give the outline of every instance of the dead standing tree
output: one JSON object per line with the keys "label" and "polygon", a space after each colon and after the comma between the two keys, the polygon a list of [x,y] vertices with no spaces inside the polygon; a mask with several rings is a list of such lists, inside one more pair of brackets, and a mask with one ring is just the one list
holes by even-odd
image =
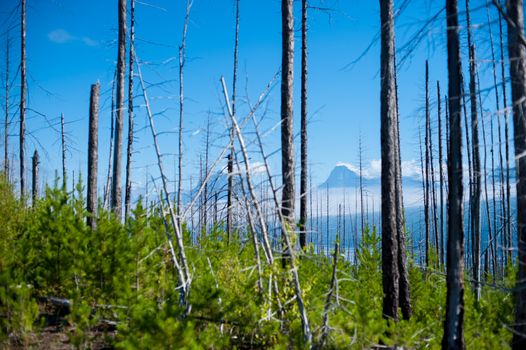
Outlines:
{"label": "dead standing tree", "polygon": [[[227,172],[228,172],[227,193],[227,238],[229,243],[233,228],[233,193],[234,189],[233,176],[233,169],[234,147],[232,146],[228,159]],[[235,117],[236,113],[236,96],[237,78],[238,56],[239,32],[239,0],[236,0],[236,8],[235,29],[234,52],[233,72],[232,93],[232,111]],[[234,137],[235,131],[231,127],[230,134],[232,140]]]}
{"label": "dead standing tree", "polygon": [[120,219],[122,214],[122,195],[121,182],[122,150],[122,139],[124,123],[124,88],[126,45],[126,0],[118,0],[118,48],[116,84],[116,115],[115,130],[113,162],[112,191],[111,189],[111,207],[118,219]]}
{"label": "dead standing tree", "polygon": [[[183,27],[181,46],[179,46],[179,122],[178,155],[178,176],[177,199],[177,214],[180,216],[182,212],[182,175],[183,149],[183,127],[184,105],[184,68],[186,60],[186,46],[187,30],[192,2],[191,0],[187,0],[186,5],[185,17]],[[179,221],[179,229],[182,230],[182,223]]]}
{"label": "dead standing tree", "polygon": [[466,14],[468,41],[469,57],[469,68],[470,80],[469,84],[471,121],[472,149],[473,175],[472,182],[471,215],[472,241],[473,269],[473,273],[475,281],[475,290],[476,300],[480,299],[480,261],[481,221],[480,217],[481,197],[481,168],[479,140],[478,121],[477,91],[475,46],[472,42],[471,29],[471,21],[470,17],[469,0],[466,0]]}
{"label": "dead standing tree", "polygon": [[399,284],[398,253],[396,199],[396,146],[396,125],[397,121],[396,104],[395,61],[394,12],[393,0],[380,0],[381,30],[381,164],[381,189],[382,203],[381,207],[382,217],[382,265],[383,307],[382,313],[385,318],[398,320]]}
{"label": "dead standing tree", "polygon": [[[127,219],[130,213],[131,207],[131,192],[132,188],[131,177],[131,169],[134,135],[134,117],[133,94],[134,63],[132,53],[129,57],[128,88],[128,137],[127,150],[126,173],[125,196],[125,219]],[[131,0],[130,5],[130,52],[133,52],[134,48],[134,40],[135,32],[134,34],[135,20],[135,0]]]}
{"label": "dead standing tree", "polygon": [[25,123],[26,101],[26,0],[21,0],[21,64],[20,68],[21,76],[20,101],[20,111],[19,146],[20,190],[21,197],[23,200],[25,193]]}
{"label": "dead standing tree", "polygon": [[4,174],[6,179],[9,179],[9,150],[8,146],[9,138],[9,57],[10,41],[8,36],[6,40],[6,54],[5,65],[6,63],[5,72],[5,109],[4,132]]}
{"label": "dead standing tree", "polygon": [[[282,24],[282,52],[281,81],[281,142],[282,164],[282,195],[281,214],[286,220],[284,230],[294,231],[295,183],[295,174],[293,140],[293,96],[294,64],[294,25],[293,0],[282,0],[281,4]],[[291,251],[284,251],[283,256],[283,265],[290,255]],[[287,232],[283,231],[283,236],[287,237]]]}
{"label": "dead standing tree", "polygon": [[39,190],[39,164],[40,164],[38,151],[36,149],[32,158],[32,204],[34,207],[38,198]]}
{"label": "dead standing tree", "polygon": [[524,9],[522,0],[508,0],[507,8],[509,64],[512,94],[514,137],[517,181],[516,183],[517,199],[518,250],[518,269],[516,293],[516,300],[515,321],[512,345],[512,349],[524,349],[526,345],[526,289],[524,285],[526,280],[526,49],[524,35]]}
{"label": "dead standing tree", "polygon": [[307,57],[308,53],[307,44],[307,18],[308,0],[302,0],[302,39],[301,62],[301,164],[300,187],[300,218],[299,223],[300,245],[302,249],[306,249],[306,234],[307,212],[307,198],[308,176],[308,162],[307,113],[307,80],[308,76]]}
{"label": "dead standing tree", "polygon": [[98,121],[99,103],[100,85],[98,83],[91,85],[90,93],[89,125],[88,148],[88,172],[87,195],[87,210],[88,214],[87,223],[93,229],[95,228],[97,209],[97,187],[98,165]]}
{"label": "dead standing tree", "polygon": [[66,191],[67,185],[67,179],[66,158],[66,153],[65,132],[65,126],[64,115],[65,114],[61,113],[60,121],[61,125],[61,142],[62,164],[62,188],[65,192]]}
{"label": "dead standing tree", "polygon": [[448,162],[448,181],[449,185],[448,202],[448,232],[446,276],[447,288],[446,314],[442,344],[442,349],[464,349],[463,323],[464,313],[464,237],[463,214],[463,182],[461,118],[462,108],[462,79],[459,37],[458,8],[457,0],[446,0],[448,78],[448,84],[450,132]]}

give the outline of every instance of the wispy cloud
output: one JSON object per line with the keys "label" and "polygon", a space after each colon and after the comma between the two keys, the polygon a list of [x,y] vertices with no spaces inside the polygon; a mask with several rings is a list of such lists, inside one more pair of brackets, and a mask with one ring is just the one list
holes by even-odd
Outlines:
{"label": "wispy cloud", "polygon": [[47,34],[50,41],[55,43],[62,44],[74,41],[75,39],[70,33],[63,29],[56,29]]}
{"label": "wispy cloud", "polygon": [[80,37],[75,36],[68,32],[67,30],[59,28],[52,31],[48,33],[48,39],[52,42],[58,44],[65,44],[73,42],[77,42],[79,41],[90,47],[94,47],[99,45],[98,41],[86,36]]}

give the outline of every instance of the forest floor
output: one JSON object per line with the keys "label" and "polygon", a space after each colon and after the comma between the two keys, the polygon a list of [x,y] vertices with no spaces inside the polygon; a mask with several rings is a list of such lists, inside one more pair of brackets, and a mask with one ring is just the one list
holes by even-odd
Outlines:
{"label": "forest floor", "polygon": [[[63,311],[46,303],[39,303],[40,317],[42,321],[42,327],[37,327],[35,332],[25,335],[23,339],[19,336],[15,334],[10,334],[6,342],[0,345],[0,349],[45,349],[62,350],[79,349],[78,345],[73,342],[76,327],[68,322],[67,317]],[[99,324],[90,329],[85,335],[89,342],[89,348],[95,350],[114,349],[112,344],[116,333],[115,327],[110,326],[106,324]]]}

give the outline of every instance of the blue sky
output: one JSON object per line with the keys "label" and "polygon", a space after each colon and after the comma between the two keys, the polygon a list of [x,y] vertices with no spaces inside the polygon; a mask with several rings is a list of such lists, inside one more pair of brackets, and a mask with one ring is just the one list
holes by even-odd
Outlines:
{"label": "blue sky", "polygon": [[[43,174],[48,181],[53,179],[54,170],[60,168],[59,134],[48,127],[48,122],[56,126],[61,112],[65,114],[68,139],[68,169],[86,173],[87,128],[90,83],[101,81],[100,144],[100,174],[106,174],[109,137],[111,88],[116,57],[117,1],[102,0],[82,1],[52,0],[27,1],[27,59],[29,95],[27,128],[32,134],[26,149],[28,156],[36,147],[41,153]],[[347,67],[369,44],[379,30],[378,1],[313,0],[311,5],[332,8],[330,12],[311,10],[309,38],[309,152],[314,184],[322,183],[337,162],[356,163],[358,159],[358,140],[361,135],[367,161],[380,158],[379,76],[379,45],[375,45],[357,64]],[[187,64],[185,70],[185,132],[184,137],[185,179],[196,181],[207,118],[211,119],[212,141],[211,159],[219,152],[226,142],[226,126],[219,80],[222,74],[231,85],[234,26],[234,0],[194,0],[187,37]],[[181,40],[185,0],[146,0],[136,4],[136,50],[147,82],[153,84],[149,91],[158,129],[167,133],[162,136],[161,149],[168,154],[164,159],[172,176],[177,145],[178,105],[178,85],[177,48]],[[247,102],[253,103],[279,68],[281,57],[281,35],[280,0],[241,0],[238,97],[240,118],[248,111]],[[424,60],[430,59],[431,97],[436,100],[436,80],[440,78],[443,92],[447,91],[445,44],[445,20],[443,12],[438,21],[430,26],[409,61],[399,70],[402,157],[407,161],[419,159],[418,132],[424,104]],[[134,180],[139,188],[146,175],[145,165],[154,174],[155,160],[142,99],[137,83],[135,89],[137,143],[134,158]],[[401,47],[412,39],[423,23],[440,9],[442,1],[414,0],[397,20],[397,45]],[[264,130],[269,130],[264,139],[267,154],[279,148],[279,128],[272,129],[279,121],[279,81],[258,114]],[[477,44],[482,88],[491,86],[490,57],[485,12],[484,8],[474,11],[475,37]],[[17,0],[3,0],[0,5],[0,21],[3,29],[0,67],[3,73],[5,29],[17,23]],[[297,33],[296,37],[295,128],[299,130],[300,47],[300,1],[295,4]],[[11,90],[14,122],[11,127],[10,154],[18,157],[18,124],[16,126],[19,77]],[[18,27],[12,30],[11,78],[16,74],[19,61]],[[272,171],[278,174],[280,160],[277,152],[271,159]],[[484,94],[486,108],[493,105],[491,91]],[[484,5],[483,1],[473,1],[473,8]],[[492,34],[496,37],[498,27],[494,25]],[[299,139],[295,150],[299,152]]]}

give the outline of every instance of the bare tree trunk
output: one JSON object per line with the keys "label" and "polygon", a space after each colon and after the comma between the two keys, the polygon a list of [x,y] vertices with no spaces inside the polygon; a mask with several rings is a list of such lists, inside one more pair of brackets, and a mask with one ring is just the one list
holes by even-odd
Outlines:
{"label": "bare tree trunk", "polygon": [[480,298],[480,246],[481,234],[480,211],[481,183],[481,170],[479,142],[478,119],[477,92],[476,67],[476,55],[475,46],[472,41],[471,30],[471,24],[469,4],[469,0],[466,0],[466,14],[468,41],[470,82],[469,85],[470,94],[471,128],[472,140],[473,174],[471,209],[472,242],[473,246],[472,252],[473,256],[473,273],[475,281],[475,295],[477,302]]}
{"label": "bare tree trunk", "polygon": [[[133,54],[129,54],[128,91],[128,138],[127,149],[126,172],[125,197],[125,221],[129,217],[131,209],[131,193],[132,189],[131,172],[132,159],[134,136],[134,117],[133,94],[134,70],[134,59]],[[134,48],[135,24],[135,0],[131,0],[130,5],[130,52],[133,52]]]}
{"label": "bare tree trunk", "polygon": [[[496,65],[492,31],[491,26],[491,21],[488,1],[486,1],[486,10],[492,59],[492,63],[493,83],[495,91],[495,98],[497,114],[498,128],[499,151],[501,196],[501,205],[503,225],[503,234],[506,239],[508,236],[507,230],[508,226],[506,219],[508,218],[506,202],[506,194],[504,172],[504,166],[502,150],[502,141],[501,134],[502,136],[500,116],[500,102],[497,79],[497,69]],[[493,266],[493,274],[495,277],[496,267],[496,252],[491,244],[493,240],[491,229],[489,202],[487,202],[487,208],[488,220],[489,238],[490,244],[489,251],[493,259],[492,258]],[[486,201],[488,201],[487,189],[487,181],[485,181]],[[484,172],[486,175],[486,158],[484,161]],[[479,85],[479,101],[481,101],[480,90],[480,82]],[[496,237],[497,230],[495,226],[495,235]],[[486,157],[486,149],[485,151],[485,159]]]}
{"label": "bare tree trunk", "polygon": [[[497,225],[497,210],[496,197],[495,174],[495,170],[494,147],[494,135],[493,118],[490,118],[490,144],[491,166],[491,172],[492,202],[492,208],[493,206],[492,216],[493,226],[495,231],[494,248],[497,253],[498,250],[498,241],[497,237],[499,236],[499,225]],[[506,254],[501,254],[501,267],[504,268],[506,259]],[[500,237],[502,242],[501,247],[506,248],[505,236],[503,233]],[[502,227],[500,231],[502,234]]]}
{"label": "bare tree trunk", "polygon": [[[203,205],[204,209],[203,214],[203,230],[202,234],[206,235],[207,230],[208,216],[208,195],[209,197],[208,188],[208,181],[206,181],[204,185],[203,200]],[[209,142],[210,132],[210,116],[208,116],[207,123],[206,138],[205,153],[204,170],[204,174],[208,174],[209,170],[209,147],[210,140]]]}
{"label": "bare tree trunk", "polygon": [[363,166],[362,159],[363,155],[362,142],[361,136],[360,134],[359,143],[359,175],[360,197],[360,204],[361,226],[361,239],[363,239],[364,230],[365,228],[364,209],[363,180]]}
{"label": "bare tree trunk", "polygon": [[[233,145],[228,158],[227,173],[228,171],[227,208],[227,240],[229,243],[233,228],[233,189],[233,168],[234,148]],[[234,52],[233,72],[232,93],[232,111],[235,117],[236,113],[236,95],[237,79],[238,57],[239,31],[239,0],[236,0],[236,8],[235,29]],[[233,139],[235,133],[233,129],[230,129],[231,139]]]}
{"label": "bare tree trunk", "polygon": [[4,173],[6,180],[9,181],[9,156],[8,152],[9,120],[9,57],[10,41],[8,36],[6,42],[6,58],[5,63],[6,61],[5,74],[5,112],[4,133],[5,131],[4,138]]}
{"label": "bare tree trunk", "polygon": [[447,34],[449,93],[450,147],[448,158],[448,180],[449,184],[448,203],[448,236],[447,263],[446,267],[447,273],[447,295],[446,314],[442,344],[442,349],[464,349],[463,323],[464,313],[464,286],[463,282],[464,266],[464,238],[463,215],[462,150],[461,121],[462,105],[461,101],[462,85],[461,63],[459,39],[458,8],[457,0],[446,0]]}
{"label": "bare tree trunk", "polygon": [[34,154],[32,160],[32,203],[34,207],[38,199],[39,193],[39,157],[37,149],[36,151],[35,149]]}
{"label": "bare tree trunk", "polygon": [[524,44],[524,8],[522,0],[507,0],[507,13],[509,17],[508,28],[508,42],[510,73],[512,94],[514,137],[517,181],[516,183],[517,199],[518,252],[518,269],[516,293],[516,311],[512,345],[512,349],[526,349],[526,290],[523,285],[526,280],[526,48]]}
{"label": "bare tree trunk", "polygon": [[[294,134],[293,127],[293,93],[294,71],[294,25],[293,0],[282,0],[282,64],[281,74],[282,78],[281,87],[281,140],[282,162],[282,196],[281,213],[286,221],[286,225],[285,229],[293,233],[295,226],[294,214],[295,200],[295,175],[293,138]],[[284,251],[283,256],[283,264],[285,264],[291,253],[288,251]],[[289,232],[283,232],[286,236]]]}
{"label": "bare tree trunk", "polygon": [[[484,185],[486,208],[486,212],[488,231],[488,245],[489,253],[492,257],[493,269],[493,276],[495,276],[497,265],[496,259],[493,249],[493,242],[494,238],[491,218],[490,209],[490,203],[488,191],[487,178],[487,149],[486,134],[484,118],[481,115],[481,120],[483,140],[483,150],[484,148],[483,161]],[[480,88],[479,90],[479,101],[480,99]]]}
{"label": "bare tree trunk", "polygon": [[25,195],[25,128],[26,94],[26,0],[21,0],[21,65],[20,69],[21,75],[20,102],[20,112],[19,149],[20,185],[20,193],[22,200]]}
{"label": "bare tree trunk", "polygon": [[307,211],[307,203],[308,159],[307,114],[307,79],[308,75],[307,58],[308,51],[307,46],[307,18],[308,0],[302,0],[302,40],[301,73],[301,165],[300,188],[300,220],[299,224],[300,234],[300,245],[302,249],[306,249],[306,233]]}
{"label": "bare tree trunk", "polygon": [[397,77],[396,62],[396,57],[394,58],[395,70],[395,79],[396,108],[395,139],[396,144],[395,151],[396,179],[396,207],[397,215],[396,219],[397,223],[398,257],[399,283],[399,303],[401,308],[403,319],[408,320],[411,318],[412,310],[410,300],[410,291],[408,271],[407,267],[405,219],[403,193],[401,153],[400,138],[400,120]]}
{"label": "bare tree trunk", "polygon": [[62,188],[65,192],[67,188],[67,178],[66,159],[66,154],[65,133],[65,128],[64,115],[65,114],[61,113],[61,144],[62,166]]}
{"label": "bare tree trunk", "polygon": [[118,56],[117,60],[116,103],[115,143],[114,147],[113,164],[112,189],[111,194],[111,207],[117,218],[121,220],[122,210],[121,168],[122,162],[122,138],[124,123],[124,85],[126,49],[126,0],[118,0]]}
{"label": "bare tree trunk", "polygon": [[109,208],[110,202],[111,192],[113,157],[114,134],[115,118],[115,90],[117,71],[115,68],[114,78],[112,86],[112,91],[111,104],[111,108],[110,119],[111,117],[110,126],[110,137],[108,159],[108,167],[107,172],[106,183],[104,189],[104,195],[103,202],[105,208]]}
{"label": "bare tree trunk", "polygon": [[[508,118],[507,93],[505,74],[504,45],[503,35],[502,16],[499,11],[499,24],[500,46],[501,72],[501,82],[503,98],[504,119],[505,127],[505,146],[506,168],[506,199],[507,215],[506,220],[507,232],[511,242],[511,223],[512,219],[511,214],[511,196],[510,173],[510,158]],[[511,261],[511,250],[507,250],[508,257],[508,261]]]}
{"label": "bare tree trunk", "polygon": [[[158,166],[163,186],[163,191],[168,208],[168,212],[171,222],[172,228],[175,234],[177,248],[179,253],[176,255],[169,230],[166,230],[166,233],[174,265],[179,275],[180,286],[178,286],[180,294],[181,304],[187,307],[185,313],[189,310],[187,296],[189,291],[191,280],[190,272],[184,246],[183,234],[180,228],[180,222],[177,218],[169,195],[167,179],[165,175],[160,148],[158,142],[153,119],[153,115],[149,103],[147,92],[140,68],[139,60],[136,55],[135,59],[137,66],[137,71],[140,82],[149,122],[154,144]],[[134,56],[135,52],[131,52]]]}
{"label": "bare tree trunk", "polygon": [[473,272],[475,280],[475,287],[476,299],[480,300],[480,263],[481,225],[480,213],[481,181],[481,171],[479,138],[478,121],[478,115],[476,95],[477,91],[476,82],[476,63],[475,46],[472,44],[470,48],[470,96],[471,116],[472,138],[473,172],[473,189],[472,212],[471,216],[474,241],[473,243],[474,249],[472,253],[474,257],[473,262]]}
{"label": "bare tree trunk", "polygon": [[87,223],[94,230],[96,225],[97,205],[97,199],[98,201],[97,190],[98,164],[98,121],[99,103],[100,85],[99,83],[91,85],[90,96],[89,125],[88,148],[88,172],[87,195],[87,210],[88,214]]}
{"label": "bare tree trunk", "polygon": [[[472,241],[473,241],[471,236],[472,232],[472,223],[471,219],[473,191],[473,173],[471,149],[472,144],[470,140],[469,131],[469,125],[467,109],[466,96],[464,82],[462,79],[461,94],[462,92],[462,105],[465,127],[466,148],[467,152],[468,166],[468,179],[469,187],[468,198],[469,206],[468,217],[467,222],[468,222],[466,235],[467,239],[467,246],[469,247]],[[468,249],[468,254],[464,257],[468,260],[465,263],[469,266],[469,254],[473,252]]]}
{"label": "bare tree trunk", "polygon": [[382,266],[383,302],[383,317],[394,320],[398,319],[399,278],[398,261],[397,216],[396,170],[397,166],[396,153],[397,144],[396,139],[396,128],[397,118],[396,109],[395,58],[394,15],[393,0],[381,1],[380,5],[381,23],[381,164],[381,187],[382,203],[381,207],[382,223]]}
{"label": "bare tree trunk", "polygon": [[185,17],[183,28],[181,45],[179,47],[179,122],[178,155],[178,178],[177,201],[177,214],[179,217],[179,229],[182,230],[181,214],[182,212],[182,175],[183,149],[183,127],[184,105],[184,83],[183,79],[184,75],[184,68],[186,60],[186,41],[189,18],[192,2],[191,0],[187,0],[186,4]]}
{"label": "bare tree trunk", "polygon": [[425,185],[424,204],[425,231],[426,243],[426,267],[428,268],[430,265],[430,254],[429,256],[430,248],[431,236],[430,211],[430,204],[429,175],[430,171],[429,154],[429,141],[430,137],[429,133],[430,127],[430,118],[429,95],[429,73],[428,62],[426,59],[425,72],[425,94],[426,98],[425,105],[425,114],[426,112],[425,121],[425,162],[424,181]]}
{"label": "bare tree trunk", "polygon": [[429,266],[429,256],[430,244],[429,229],[428,208],[426,204],[427,202],[426,179],[424,164],[424,158],[422,146],[422,133],[419,128],[419,141],[420,157],[421,171],[422,185],[422,189],[424,205],[425,237],[425,265],[427,269]]}
{"label": "bare tree trunk", "polygon": [[487,20],[489,31],[489,37],[491,50],[492,60],[493,86],[494,84],[497,115],[498,147],[499,153],[499,173],[500,189],[501,201],[500,205],[502,214],[500,216],[502,224],[503,236],[506,243],[504,248],[508,250],[511,246],[511,241],[509,240],[508,225],[506,221],[507,217],[506,195],[506,191],[504,173],[504,163],[502,149],[502,132],[500,112],[500,105],[497,78],[497,72],[494,49],[490,15],[488,1],[486,1],[486,6]]}
{"label": "bare tree trunk", "polygon": [[441,97],[440,84],[437,80],[437,95],[438,117],[438,134],[439,156],[439,168],[440,190],[440,238],[439,242],[440,246],[439,253],[440,253],[439,257],[440,265],[443,266],[444,264],[444,178],[443,165],[442,128],[441,105]]}
{"label": "bare tree trunk", "polygon": [[439,254],[438,219],[437,208],[437,201],[435,181],[435,174],[433,154],[433,137],[431,123],[429,118],[429,152],[430,174],[431,195],[433,210],[433,219],[434,239],[435,251],[436,259],[439,259],[440,255]]}

